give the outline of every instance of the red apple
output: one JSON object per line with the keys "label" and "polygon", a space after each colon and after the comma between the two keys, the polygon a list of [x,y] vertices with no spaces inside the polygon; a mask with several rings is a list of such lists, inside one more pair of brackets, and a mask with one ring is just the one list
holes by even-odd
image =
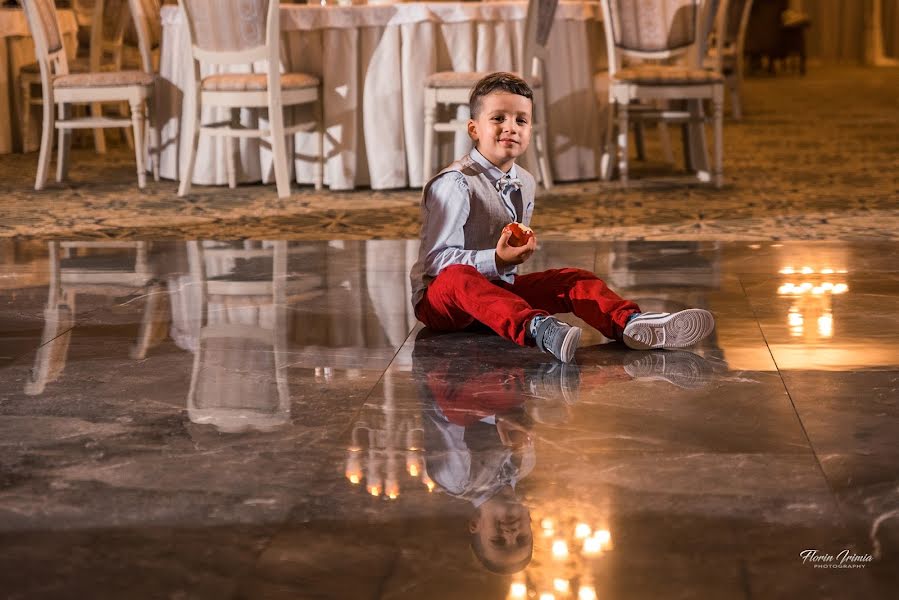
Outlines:
{"label": "red apple", "polygon": [[505,227],[512,233],[508,241],[509,246],[518,247],[523,246],[527,244],[530,238],[534,237],[533,230],[527,226],[524,225],[517,222],[512,222]]}

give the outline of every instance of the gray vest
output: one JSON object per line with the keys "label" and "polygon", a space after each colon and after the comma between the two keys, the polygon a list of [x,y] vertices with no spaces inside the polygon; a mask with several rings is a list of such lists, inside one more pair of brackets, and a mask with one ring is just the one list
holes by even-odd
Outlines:
{"label": "gray vest", "polygon": [[[502,197],[491,182],[484,169],[467,154],[441,171],[424,186],[422,202],[426,199],[431,183],[446,172],[457,171],[463,175],[469,190],[469,216],[463,228],[464,250],[483,250],[495,248],[504,226],[514,219],[528,226],[533,212],[536,187],[536,182],[532,175],[516,164],[517,174],[522,183],[519,194],[511,194],[515,218],[511,217]],[[432,277],[424,273],[424,259],[428,249],[421,247],[418,260],[410,273],[413,306],[418,303]]]}
{"label": "gray vest", "polygon": [[[481,250],[495,248],[504,226],[512,220],[500,195],[481,166],[467,154],[444,169],[428,182],[423,191],[423,198],[427,197],[428,190],[432,182],[442,174],[453,171],[458,171],[464,176],[469,189],[470,214],[463,228],[466,250]],[[536,188],[535,178],[517,164],[516,170],[522,183],[520,194],[511,194],[515,212],[515,219],[528,226],[532,214]]]}

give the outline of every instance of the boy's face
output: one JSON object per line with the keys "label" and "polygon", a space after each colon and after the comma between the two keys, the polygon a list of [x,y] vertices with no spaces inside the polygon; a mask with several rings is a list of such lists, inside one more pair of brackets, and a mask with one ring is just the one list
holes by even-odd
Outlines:
{"label": "boy's face", "polygon": [[513,494],[498,494],[480,506],[476,515],[469,521],[469,531],[480,539],[483,550],[484,557],[495,564],[506,565],[518,564],[531,554],[533,549],[533,539],[529,510],[517,500]]}
{"label": "boy's face", "polygon": [[479,152],[489,161],[504,171],[508,171],[516,159],[526,151],[530,141],[532,116],[532,101],[523,96],[506,92],[492,92],[481,99],[481,110],[477,117],[469,120],[468,129],[470,137],[474,140]]}

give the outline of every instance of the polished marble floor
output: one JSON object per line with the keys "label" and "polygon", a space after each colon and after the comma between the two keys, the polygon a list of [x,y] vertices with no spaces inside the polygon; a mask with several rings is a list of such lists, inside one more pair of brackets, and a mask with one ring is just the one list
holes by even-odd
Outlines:
{"label": "polished marble floor", "polygon": [[690,352],[634,352],[593,332],[583,336],[575,364],[563,367],[535,349],[516,347],[484,330],[438,335],[417,325],[408,305],[408,271],[417,241],[336,241],[326,242],[0,242],[0,589],[5,598],[213,598],[390,599],[895,598],[899,585],[899,279],[892,242],[544,242],[527,269],[575,266],[593,270],[648,311],[703,306],[716,314],[717,332]]}

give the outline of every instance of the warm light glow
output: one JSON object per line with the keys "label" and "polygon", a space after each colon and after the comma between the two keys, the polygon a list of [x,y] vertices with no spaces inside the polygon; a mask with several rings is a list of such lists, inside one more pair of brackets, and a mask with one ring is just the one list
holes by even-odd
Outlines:
{"label": "warm light glow", "polygon": [[548,592],[540,593],[539,600],[555,600],[555,598],[554,594]]}
{"label": "warm light glow", "polygon": [[779,271],[782,274],[787,274],[785,275],[793,274],[796,272],[792,266],[788,266],[786,267],[785,267]]}
{"label": "warm light glow", "polygon": [[611,533],[607,530],[599,530],[595,532],[594,537],[599,540],[601,544],[605,545],[610,543],[611,539]]}
{"label": "warm light glow", "polygon": [[585,554],[591,555],[598,554],[601,550],[602,545],[599,539],[595,537],[590,537],[586,539],[585,538],[583,548]]}
{"label": "warm light glow", "polygon": [[821,285],[822,288],[827,291],[832,291],[834,284],[830,282],[823,282]]}
{"label": "warm light glow", "polygon": [[394,500],[398,497],[399,493],[397,492],[390,492],[392,493],[388,493],[387,496],[390,500]]}
{"label": "warm light glow", "polygon": [[353,473],[347,475],[350,482],[355,485],[359,484],[361,482],[361,478],[359,474]]}
{"label": "warm light glow", "polygon": [[550,530],[554,528],[554,522],[549,518],[545,518],[541,520],[541,527],[544,529],[550,529]]}
{"label": "warm light glow", "polygon": [[834,270],[831,268],[824,268],[819,272],[822,274],[830,274],[834,273]]}
{"label": "warm light glow", "polygon": [[577,523],[575,530],[575,538],[581,539],[589,537],[591,533],[591,529],[589,525],[585,523]]}
{"label": "warm light glow", "polygon": [[428,490],[429,493],[433,492],[434,488],[435,488],[435,484],[430,478],[425,475],[423,478],[423,482],[426,486]]}
{"label": "warm light glow", "polygon": [[844,293],[849,290],[848,289],[848,285],[844,283],[837,283],[839,284],[835,284],[832,290],[833,295],[834,294],[840,294]]}
{"label": "warm light glow", "polygon": [[408,470],[409,474],[413,477],[417,477],[419,473],[418,467],[416,463],[412,463],[408,465]]}
{"label": "warm light glow", "polygon": [[814,270],[810,267],[807,266],[803,266],[800,272],[803,274],[810,274],[814,273]]}
{"label": "warm light glow", "polygon": [[833,333],[833,316],[829,312],[817,318],[817,322],[818,332],[821,337],[832,337]]}
{"label": "warm light glow", "polygon": [[562,593],[566,593],[570,590],[570,585],[568,579],[556,578],[553,583],[554,583],[554,589],[558,592]]}
{"label": "warm light glow", "polygon": [[578,600],[597,600],[597,596],[595,590],[593,586],[580,586],[578,593]]}
{"label": "warm light glow", "polygon": [[801,313],[795,312],[790,312],[788,315],[788,324],[792,327],[801,327],[804,323],[804,319]]}
{"label": "warm light glow", "polygon": [[814,286],[812,290],[812,294],[816,295],[820,295],[824,293],[824,288],[821,286]]}
{"label": "warm light glow", "polygon": [[783,295],[795,293],[797,291],[793,283],[785,283],[778,287],[777,294]]}
{"label": "warm light glow", "polygon": [[552,548],[552,553],[554,558],[559,559],[563,559],[567,558],[568,554],[568,549],[567,544],[564,540],[558,539],[553,541]]}
{"label": "warm light glow", "polygon": [[527,594],[527,588],[525,583],[519,582],[513,582],[510,586],[508,597],[511,600],[521,600],[526,598]]}
{"label": "warm light glow", "polygon": [[813,284],[809,282],[804,282],[799,286],[800,290],[804,292],[812,289],[813,288]]}
{"label": "warm light glow", "polygon": [[374,486],[368,486],[368,492],[373,496],[379,496],[381,492],[381,490],[379,486],[372,485]]}

